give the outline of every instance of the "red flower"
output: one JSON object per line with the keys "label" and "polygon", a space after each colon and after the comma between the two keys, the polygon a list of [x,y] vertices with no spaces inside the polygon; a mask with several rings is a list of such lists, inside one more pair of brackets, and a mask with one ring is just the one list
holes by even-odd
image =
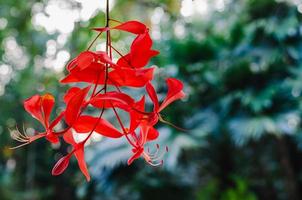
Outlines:
{"label": "red flower", "polygon": [[50,115],[54,106],[55,101],[54,97],[50,94],[44,94],[46,95],[38,96],[40,95],[35,95],[29,98],[24,101],[24,106],[25,110],[29,113],[43,125],[45,129],[45,132],[41,133],[39,133],[35,136],[29,137],[29,141],[31,142],[37,139],[45,136],[47,140],[48,140],[53,143],[57,143],[59,141],[57,136],[53,133],[53,129],[57,124],[60,120],[62,118],[62,114],[56,119],[53,122],[49,123],[49,121]]}
{"label": "red flower", "polygon": [[[136,21],[129,21],[113,27],[97,28],[93,30],[100,31],[98,38],[102,32],[106,32],[106,52],[89,50],[93,43],[89,47],[87,50],[82,52],[68,63],[66,67],[68,73],[60,82],[65,84],[70,83],[84,83],[89,86],[83,88],[75,87],[71,87],[63,97],[66,107],[53,121],[49,122],[50,117],[55,101],[53,95],[47,94],[42,96],[36,95],[24,101],[25,110],[40,122],[45,128],[44,132],[31,136],[17,132],[13,132],[12,136],[18,141],[24,143],[17,147],[27,144],[44,136],[50,142],[55,143],[59,141],[59,137],[62,137],[64,142],[72,146],[72,150],[60,159],[56,163],[52,171],[52,175],[58,175],[62,173],[66,170],[73,154],[76,158],[80,169],[89,182],[90,177],[85,160],[84,149],[86,143],[93,133],[96,133],[112,139],[124,137],[132,147],[132,155],[128,161],[129,166],[135,160],[142,156],[149,165],[157,166],[163,163],[163,156],[168,150],[167,146],[163,152],[157,144],[154,152],[150,152],[148,148],[146,150],[146,144],[157,139],[160,133],[153,127],[160,121],[168,124],[161,116],[160,112],[174,101],[184,97],[183,86],[182,82],[176,79],[172,78],[167,79],[168,92],[164,100],[160,104],[156,91],[151,83],[154,75],[154,67],[145,68],[148,64],[151,58],[159,54],[159,52],[151,48],[153,43],[149,34],[149,30],[143,23]],[[136,35],[130,47],[130,51],[123,56],[111,43],[110,30],[125,31]],[[153,109],[151,112],[145,111],[145,94],[143,94],[141,99],[137,102],[130,94],[125,92],[130,90],[130,88],[124,91],[124,87],[145,88],[147,93],[153,104]],[[120,127],[118,128],[103,117],[104,111],[109,112],[113,112]],[[126,128],[118,113],[123,112],[128,113],[130,120],[129,127]],[[64,118],[67,127],[60,131],[56,132],[52,129]],[[80,142],[76,142],[72,136],[79,134],[86,136],[84,140]],[[87,109],[88,107],[93,108],[100,113],[98,117],[91,115]],[[119,56],[117,63],[113,62],[112,55],[112,51],[115,51]]]}
{"label": "red flower", "polygon": [[65,142],[72,145],[73,147],[70,153],[58,160],[56,164],[53,168],[52,171],[52,175],[56,175],[55,176],[62,174],[67,168],[69,164],[69,161],[72,155],[75,155],[76,158],[80,169],[88,181],[90,181],[90,177],[87,166],[85,160],[84,150],[84,146],[85,142],[76,143],[73,137],[73,135],[71,131],[69,130],[64,134],[64,138],[63,136]]}
{"label": "red flower", "polygon": [[[178,80],[173,78],[169,78],[166,80],[168,87],[168,92],[166,97],[163,102],[159,105],[158,97],[154,88],[151,83],[146,84],[146,88],[147,92],[154,105],[153,112],[147,113],[144,110],[144,99],[136,104],[133,110],[135,110],[131,114],[131,122],[130,133],[132,133],[132,137],[134,141],[133,144],[134,149],[133,150],[133,156],[128,160],[128,164],[131,164],[134,160],[138,158],[142,155],[149,164],[156,165],[153,161],[158,161],[159,157],[155,156],[156,155],[151,156],[144,151],[144,146],[146,142],[157,139],[159,134],[157,130],[153,126],[160,120],[165,122],[160,115],[160,113],[163,109],[176,100],[183,98],[185,94],[182,89],[183,89],[183,84]],[[140,131],[139,137],[133,134],[135,130],[139,125]]]}

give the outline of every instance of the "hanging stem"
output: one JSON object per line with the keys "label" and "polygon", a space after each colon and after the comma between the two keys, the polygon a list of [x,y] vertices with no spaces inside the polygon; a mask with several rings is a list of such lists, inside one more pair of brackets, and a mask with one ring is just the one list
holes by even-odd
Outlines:
{"label": "hanging stem", "polygon": [[90,49],[92,46],[102,33],[101,31],[94,39],[90,44],[87,49],[86,51],[90,50]]}
{"label": "hanging stem", "polygon": [[[109,26],[109,0],[106,0],[106,28],[110,27]],[[108,55],[109,51],[110,37],[110,31],[109,29],[106,33],[106,52]],[[106,68],[105,83],[104,87],[105,87],[104,91],[106,94],[107,90],[108,74],[108,63],[106,63]]]}
{"label": "hanging stem", "polygon": [[[85,144],[87,141],[89,139],[96,128],[102,117],[105,110],[105,103],[103,103],[103,106],[100,114],[98,118],[96,123],[93,128],[89,134],[82,143]],[[104,88],[101,90],[105,89],[104,90],[105,95],[107,92],[108,72],[108,70],[109,66],[107,62],[106,64],[106,68],[105,79]],[[106,0],[106,27],[109,27],[109,0]],[[110,31],[107,31],[106,34],[106,51],[107,55],[109,53],[110,37]],[[92,95],[93,95],[92,98],[95,94],[95,89]],[[96,85],[98,84],[97,82]]]}

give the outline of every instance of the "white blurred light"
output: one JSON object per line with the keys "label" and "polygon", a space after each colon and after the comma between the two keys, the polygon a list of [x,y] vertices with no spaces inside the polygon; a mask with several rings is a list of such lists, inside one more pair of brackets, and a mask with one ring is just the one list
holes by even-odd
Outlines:
{"label": "white blurred light", "polygon": [[174,31],[175,35],[179,38],[184,38],[185,36],[185,28],[183,24],[179,23],[175,23],[174,27]]}
{"label": "white blurred light", "polygon": [[220,12],[224,11],[225,7],[225,4],[229,3],[229,0],[182,0],[181,7],[181,11],[180,9],[181,14],[185,17],[189,17],[195,14],[197,14],[205,16],[209,14],[211,12],[209,11],[214,11],[216,10]]}
{"label": "white blurred light", "polygon": [[8,23],[6,18],[0,18],[0,30],[2,30],[6,28],[7,24]]}
{"label": "white blurred light", "polygon": [[68,9],[60,7],[58,3],[52,3],[52,0],[49,5],[46,6],[45,11],[46,14],[40,12],[35,15],[34,14],[33,21],[34,25],[39,26],[41,26],[45,28],[47,32],[52,33],[56,31],[58,31],[62,33],[70,33],[73,31],[74,27],[74,23],[79,20],[79,15],[77,10]]}
{"label": "white blurred light", "polygon": [[96,51],[106,51],[106,44],[107,43],[103,42],[96,45]]}
{"label": "white blurred light", "polygon": [[159,40],[161,37],[161,33],[159,28],[158,27],[154,27],[152,30],[151,35],[154,40]]}
{"label": "white blurred light", "polygon": [[297,128],[298,124],[299,126],[300,121],[300,117],[294,114],[293,114],[289,116],[288,117],[288,126],[291,128]]}
{"label": "white blurred light", "polygon": [[4,46],[5,50],[4,59],[5,59],[18,69],[24,69],[29,61],[29,59],[24,50],[24,48],[18,45],[16,39],[13,37],[8,37],[4,39]]}
{"label": "white blurred light", "polygon": [[57,40],[57,42],[60,46],[64,46],[62,45],[66,44],[68,38],[68,34],[62,34],[58,35]]}
{"label": "white blurred light", "polygon": [[78,134],[76,131],[72,130],[72,134],[75,141],[75,142],[79,143],[83,141],[84,141],[87,136],[87,134]]}
{"label": "white blurred light", "polygon": [[297,7],[299,13],[302,13],[302,4],[299,4]]}
{"label": "white blurred light", "polygon": [[6,165],[7,169],[10,171],[14,170],[16,166],[16,160],[12,159],[8,159]]}
{"label": "white blurred light", "polygon": [[[80,134],[73,130],[72,131],[73,137],[76,143],[78,143],[82,142],[88,137],[89,133]],[[99,134],[95,132],[93,132],[91,136],[89,138],[85,143],[85,146],[87,146],[91,144],[91,142],[96,142],[101,141],[103,137]]]}
{"label": "white blurred light", "polygon": [[[102,10],[104,13],[106,8],[106,4],[105,0],[102,1],[98,0],[75,0],[80,3],[81,3],[81,7],[82,7],[80,11],[80,18],[82,21],[86,21],[88,20],[96,14],[98,10]],[[110,0],[109,9],[110,10],[111,10],[114,4],[114,0]]]}
{"label": "white blurred light", "polygon": [[63,71],[64,67],[66,63],[70,58],[70,54],[66,50],[62,50],[57,53],[56,59],[53,64],[53,67],[55,71],[59,72]]}
{"label": "white blurred light", "polygon": [[102,135],[97,133],[93,133],[91,137],[91,140],[94,142],[98,142],[102,140],[103,136]]}
{"label": "white blurred light", "polygon": [[10,66],[5,64],[1,64],[3,65],[0,65],[0,74],[1,76],[5,76],[9,74],[12,70]]}
{"label": "white blurred light", "polygon": [[180,9],[181,14],[185,17],[191,16],[193,13],[193,1],[191,0],[183,0],[181,6],[181,11]]}
{"label": "white blurred light", "polygon": [[2,85],[0,85],[0,96],[3,96],[5,92],[5,87]]}
{"label": "white blurred light", "polygon": [[208,4],[207,0],[195,0],[193,6],[199,14],[207,14],[208,10]]}
{"label": "white blurred light", "polygon": [[151,20],[152,24],[159,24],[161,20],[164,15],[164,11],[161,7],[157,7],[154,11],[151,17]]}
{"label": "white blurred light", "polygon": [[216,9],[221,12],[224,11],[225,5],[225,4],[224,0],[217,0],[216,3]]}
{"label": "white blurred light", "polygon": [[51,56],[55,55],[57,49],[56,46],[56,41],[52,40],[48,40],[46,46],[46,54],[47,56]]}

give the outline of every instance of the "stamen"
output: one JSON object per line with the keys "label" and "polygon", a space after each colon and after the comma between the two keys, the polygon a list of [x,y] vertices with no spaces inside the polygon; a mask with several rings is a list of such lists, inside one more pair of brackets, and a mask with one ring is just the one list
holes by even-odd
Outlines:
{"label": "stamen", "polygon": [[[162,159],[167,152],[168,152],[168,148],[166,145],[165,150],[166,151],[162,151],[160,154],[160,148],[159,144],[156,144],[155,147],[156,147],[156,151],[154,153],[150,153],[149,147],[148,149],[148,153],[145,153],[144,151],[144,156],[147,163],[153,166],[158,166],[162,164],[163,164],[163,159]],[[158,162],[159,161],[161,162]]]}
{"label": "stamen", "polygon": [[10,147],[9,149],[13,150],[27,145],[31,143],[30,142],[26,142],[26,143],[21,144],[14,147]]}
{"label": "stamen", "polygon": [[[160,149],[159,145],[157,143],[155,152],[151,153],[150,152],[149,150],[148,155],[148,156],[153,157],[157,155]],[[148,147],[148,149],[149,149],[149,148]]]}
{"label": "stamen", "polygon": [[16,130],[13,130],[9,129],[11,137],[15,140],[19,142],[24,143],[17,146],[9,148],[12,149],[16,149],[29,144],[34,141],[40,138],[45,136],[46,135],[45,133],[41,134],[37,134],[33,136],[29,136],[25,130],[24,125],[23,128],[23,133],[19,131],[18,127],[16,125]]}
{"label": "stamen", "polygon": [[160,166],[163,165],[164,161],[162,159],[161,161],[157,163],[149,162],[147,163],[154,167]]}
{"label": "stamen", "polygon": [[164,150],[160,155],[157,155],[153,157],[150,156],[150,159],[153,161],[151,162],[157,161],[162,159],[166,153]]}
{"label": "stamen", "polygon": [[20,142],[27,142],[29,141],[29,137],[24,133],[22,134],[18,129],[17,127],[16,130],[13,130],[9,129],[10,133],[10,134],[12,138],[13,139]]}
{"label": "stamen", "polygon": [[[14,147],[9,148],[11,149],[16,149],[26,145],[30,143],[30,139],[26,133],[27,132],[21,133],[18,129],[18,127],[16,127],[16,130],[13,130],[9,129],[11,137],[15,140],[22,143],[23,144],[18,145]],[[23,128],[24,130],[24,127]]]}

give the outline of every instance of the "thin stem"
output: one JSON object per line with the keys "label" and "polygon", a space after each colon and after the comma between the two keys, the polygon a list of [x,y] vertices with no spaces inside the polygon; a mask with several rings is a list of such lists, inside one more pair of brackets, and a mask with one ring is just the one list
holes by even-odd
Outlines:
{"label": "thin stem", "polygon": [[128,65],[132,68],[134,68],[131,64],[129,60],[128,61],[122,53],[121,53],[115,48],[111,45],[110,46],[118,55],[119,53],[119,57],[120,55],[122,59],[126,61]]}
{"label": "thin stem", "polygon": [[[105,110],[105,103],[103,103],[103,107],[101,112],[96,123],[95,124],[93,128],[89,134],[82,143],[85,144],[88,139],[89,139],[93,132],[96,128],[99,122],[100,121]],[[106,27],[109,27],[109,0],[106,0]],[[107,91],[108,73],[108,63],[106,63],[105,83],[104,84],[104,92],[106,95]],[[108,30],[106,33],[106,53],[108,54],[109,45],[109,41],[110,37],[109,36],[110,32]],[[93,93],[92,96],[94,95]],[[95,90],[94,91],[95,93]]]}
{"label": "thin stem", "polygon": [[116,23],[121,23],[123,22],[113,19],[108,19],[111,21],[118,22]]}
{"label": "thin stem", "polygon": [[90,132],[89,134],[82,143],[85,144],[92,134],[96,128],[99,122],[102,117],[103,114],[105,110],[105,109],[104,105],[105,106],[103,103],[103,107],[101,112],[98,118],[96,123],[95,124],[93,128]]}
{"label": "thin stem", "polygon": [[104,87],[97,92],[95,94],[93,97],[95,97],[96,96],[104,90]]}
{"label": "thin stem", "polygon": [[110,22],[109,13],[109,0],[106,0],[106,27],[109,27],[109,20]]}
{"label": "thin stem", "polygon": [[111,102],[110,101],[113,110],[115,114],[115,116],[116,116],[121,127],[125,135],[126,133],[127,135],[127,132],[118,114],[115,108]]}
{"label": "thin stem", "polygon": [[[106,0],[106,26],[108,29],[109,25],[109,0]],[[109,38],[110,33],[109,29],[106,33],[106,52],[108,56],[109,48],[109,44],[110,36]],[[104,86],[105,88],[104,90],[106,91],[104,91],[106,94],[107,90],[108,74],[108,63],[106,63],[106,67],[105,82]]]}
{"label": "thin stem", "polygon": [[173,124],[172,123],[165,120],[159,115],[159,121],[161,121],[161,122],[171,126],[176,129],[180,131],[187,132],[188,132],[188,130],[181,128]]}
{"label": "thin stem", "polygon": [[101,31],[94,39],[90,44],[87,49],[86,51],[90,50],[90,49],[92,46],[102,33]]}

